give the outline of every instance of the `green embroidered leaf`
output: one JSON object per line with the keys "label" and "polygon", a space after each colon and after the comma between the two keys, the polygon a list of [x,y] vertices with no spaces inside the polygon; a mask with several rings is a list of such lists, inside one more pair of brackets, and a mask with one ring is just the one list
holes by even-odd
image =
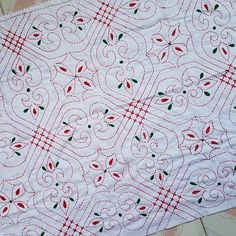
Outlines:
{"label": "green embroidered leaf", "polygon": [[67,122],[63,122],[64,125],[68,125],[68,123]]}
{"label": "green embroidered leaf", "polygon": [[234,47],[236,45],[234,44],[229,44],[229,47]]}
{"label": "green embroidered leaf", "polygon": [[108,42],[104,39],[103,38],[103,43],[107,44],[108,46]]}
{"label": "green embroidered leaf", "polygon": [[108,124],[109,126],[114,127],[116,126],[113,124]]}
{"label": "green embroidered leaf", "polygon": [[195,10],[200,13],[201,13],[203,12],[199,9]]}
{"label": "green embroidered leaf", "polygon": [[78,13],[76,10],[74,13],[74,15],[75,17]]}
{"label": "green embroidered leaf", "polygon": [[135,136],[135,139],[139,141],[140,141],[140,138],[137,136]]}
{"label": "green embroidered leaf", "polygon": [[42,236],[46,235],[45,234],[45,232],[43,232],[39,235]]}
{"label": "green embroidered leaf", "polygon": [[202,79],[204,77],[204,73],[201,73],[200,75],[200,79]]}
{"label": "green embroidered leaf", "polygon": [[139,204],[141,202],[140,198],[136,200],[138,201],[135,203]]}
{"label": "green embroidered leaf", "polygon": [[214,55],[217,51],[217,48],[216,47],[213,51]]}
{"label": "green embroidered leaf", "polygon": [[119,90],[122,86],[122,83],[121,82],[118,86]]}
{"label": "green embroidered leaf", "polygon": [[40,39],[37,43],[39,46],[41,44],[41,40]]}
{"label": "green embroidered leaf", "polygon": [[55,210],[57,208],[58,204],[57,202],[53,207]]}
{"label": "green embroidered leaf", "polygon": [[12,68],[12,73],[16,75],[17,74],[15,70],[13,69]]}
{"label": "green embroidered leaf", "polygon": [[29,108],[27,108],[23,110],[24,113],[28,112]]}
{"label": "green embroidered leaf", "polygon": [[168,175],[169,174],[165,171],[163,171],[164,175]]}
{"label": "green embroidered leaf", "polygon": [[198,200],[199,205],[202,201],[202,197],[198,199]]}
{"label": "green embroidered leaf", "polygon": [[193,182],[190,182],[190,184],[196,186],[197,184]]}
{"label": "green embroidered leaf", "polygon": [[141,214],[139,214],[145,217],[148,215],[143,213]]}
{"label": "green embroidered leaf", "polygon": [[162,92],[158,92],[158,95],[164,95],[164,93]]}
{"label": "green embroidered leaf", "polygon": [[139,82],[135,79],[133,79],[131,80],[135,83],[137,83]]}
{"label": "green embroidered leaf", "polygon": [[28,65],[26,68],[27,73],[30,69],[30,66]]}
{"label": "green embroidered leaf", "polygon": [[154,179],[154,175],[153,174],[150,178],[150,180],[153,180]]}
{"label": "green embroidered leaf", "polygon": [[94,213],[94,215],[99,216],[101,216],[97,213]]}
{"label": "green embroidered leaf", "polygon": [[154,134],[152,131],[149,136],[149,138],[152,138]]}
{"label": "green embroidered leaf", "polygon": [[46,169],[43,165],[42,168],[45,172],[46,170]]}
{"label": "green embroidered leaf", "polygon": [[210,96],[210,93],[207,91],[206,91],[203,93],[207,96]]}
{"label": "green embroidered leaf", "polygon": [[138,10],[139,9],[135,9],[134,14],[137,14]]}
{"label": "green embroidered leaf", "polygon": [[83,31],[82,30],[82,27],[80,26],[78,26],[79,30]]}
{"label": "green embroidered leaf", "polygon": [[35,26],[31,27],[36,30],[38,30]]}
{"label": "green embroidered leaf", "polygon": [[68,138],[68,141],[71,141],[73,137],[72,136]]}
{"label": "green embroidered leaf", "polygon": [[120,40],[123,36],[122,32],[120,35],[119,33],[118,40]]}
{"label": "green embroidered leaf", "polygon": [[44,107],[43,106],[39,106],[40,109],[43,110],[44,110]]}
{"label": "green embroidered leaf", "polygon": [[214,8],[214,10],[218,9],[219,5],[217,3]]}
{"label": "green embroidered leaf", "polygon": [[105,114],[107,114],[109,110],[107,108],[105,111]]}
{"label": "green embroidered leaf", "polygon": [[103,225],[99,230],[99,232],[102,232],[103,230]]}
{"label": "green embroidered leaf", "polygon": [[13,139],[12,137],[11,143],[12,143],[16,140],[15,136]]}
{"label": "green embroidered leaf", "polygon": [[22,155],[18,152],[14,152],[19,156],[20,156]]}
{"label": "green embroidered leaf", "polygon": [[74,201],[74,200],[71,196],[69,199],[70,201]]}
{"label": "green embroidered leaf", "polygon": [[172,103],[168,106],[168,110],[171,110],[172,108]]}
{"label": "green embroidered leaf", "polygon": [[58,167],[59,163],[60,162],[56,162],[56,167]]}

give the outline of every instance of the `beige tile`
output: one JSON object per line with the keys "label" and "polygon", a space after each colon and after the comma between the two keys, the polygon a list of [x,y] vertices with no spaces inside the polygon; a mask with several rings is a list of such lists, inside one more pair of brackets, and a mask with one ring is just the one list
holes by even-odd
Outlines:
{"label": "beige tile", "polygon": [[203,223],[207,233],[207,236],[235,236],[236,234],[236,208],[231,210],[209,216],[203,217],[202,220]]}
{"label": "beige tile", "polygon": [[159,233],[151,235],[152,236],[207,236],[204,231],[204,229],[200,220],[196,220],[189,223],[183,224],[173,228],[159,232]]}
{"label": "beige tile", "polygon": [[32,6],[33,4],[45,2],[47,0],[0,0],[0,3],[2,7],[4,14],[8,14],[7,13],[16,11]]}

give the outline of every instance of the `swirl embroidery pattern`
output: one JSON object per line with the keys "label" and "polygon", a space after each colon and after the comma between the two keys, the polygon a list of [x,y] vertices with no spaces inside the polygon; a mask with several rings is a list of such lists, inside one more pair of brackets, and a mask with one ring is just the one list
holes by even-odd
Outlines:
{"label": "swirl embroidery pattern", "polygon": [[235,2],[230,0],[168,0],[164,1],[150,0],[55,0],[0,18],[0,166],[0,235],[78,236],[113,235],[127,236],[132,235],[148,235],[170,227],[236,206],[236,62],[234,48],[236,43],[235,12]]}

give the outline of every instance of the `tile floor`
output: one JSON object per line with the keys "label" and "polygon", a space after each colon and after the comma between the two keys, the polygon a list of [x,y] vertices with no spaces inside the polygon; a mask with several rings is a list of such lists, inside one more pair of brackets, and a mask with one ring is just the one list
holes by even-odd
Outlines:
{"label": "tile floor", "polygon": [[[189,223],[183,224],[178,226],[158,233],[151,236],[236,236],[236,208],[227,211],[202,218]],[[0,0],[0,15],[6,14],[10,12],[16,11],[30,6],[34,4],[39,3],[46,1],[47,0]]]}

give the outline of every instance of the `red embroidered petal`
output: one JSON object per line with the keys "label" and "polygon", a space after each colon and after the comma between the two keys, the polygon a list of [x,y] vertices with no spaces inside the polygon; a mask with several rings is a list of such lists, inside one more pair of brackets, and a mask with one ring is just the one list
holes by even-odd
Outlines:
{"label": "red embroidered petal", "polygon": [[12,150],[19,150],[23,148],[27,145],[27,143],[21,142],[16,142],[18,143],[14,143],[10,146]]}
{"label": "red embroidered petal", "polygon": [[208,136],[213,133],[214,130],[213,123],[211,120],[210,122],[206,123],[203,128],[203,136]]}
{"label": "red embroidered petal", "polygon": [[192,154],[194,154],[195,155],[200,153],[202,149],[203,144],[200,140],[199,142],[197,142],[191,145],[190,149]]}
{"label": "red embroidered petal", "polygon": [[166,45],[167,45],[168,42],[166,41],[164,37],[160,34],[157,34],[153,35],[153,42],[159,46],[163,46],[162,47]]}
{"label": "red embroidered petal", "polygon": [[129,94],[132,94],[133,92],[133,86],[131,81],[127,79],[126,78],[123,82],[124,87]]}
{"label": "red embroidered petal", "polygon": [[110,173],[111,177],[117,181],[120,181],[123,177],[123,175],[119,172],[115,171],[111,171]]}
{"label": "red embroidered petal", "polygon": [[9,199],[7,195],[5,193],[1,192],[0,193],[0,203],[3,203],[9,201]]}
{"label": "red embroidered petal", "polygon": [[57,71],[58,72],[62,74],[67,75],[73,76],[73,75],[69,69],[62,63],[58,63],[54,65],[56,66],[55,67]]}
{"label": "red embroidered petal", "polygon": [[117,156],[113,155],[109,157],[107,157],[106,162],[106,167],[107,169],[113,167],[116,163],[116,157]]}
{"label": "red embroidered petal", "polygon": [[47,169],[49,172],[53,172],[55,169],[55,164],[52,160],[50,156],[48,158],[47,165]]}
{"label": "red embroidered petal", "polygon": [[21,185],[17,185],[13,187],[12,193],[13,199],[16,199],[23,195],[24,195],[25,191],[25,189],[23,185],[24,184],[19,184]]}
{"label": "red embroidered petal", "polygon": [[184,56],[182,55],[186,54],[187,50],[186,46],[183,44],[173,44],[172,47],[174,53],[178,56]]}
{"label": "red embroidered petal", "polygon": [[93,219],[90,223],[90,226],[95,227],[96,227],[102,224],[102,220],[98,218]]}
{"label": "red embroidered petal", "polygon": [[28,205],[26,204],[22,201],[17,201],[19,202],[15,202],[15,204],[19,210],[24,210],[28,208]]}
{"label": "red embroidered petal", "polygon": [[101,164],[97,161],[92,161],[91,165],[90,163],[90,168],[94,169],[95,170],[102,170],[102,168]]}
{"label": "red embroidered petal", "polygon": [[86,71],[87,67],[87,63],[85,61],[81,61],[77,64],[76,69],[76,73],[75,71],[76,75],[80,76],[81,74],[82,73]]}
{"label": "red embroidered petal", "polygon": [[169,39],[172,44],[174,42],[172,41],[176,41],[175,40],[179,35],[180,31],[179,33],[179,24],[177,24],[175,25],[170,27],[169,30]]}
{"label": "red embroidered petal", "polygon": [[90,20],[90,18],[82,16],[75,16],[72,20],[71,22],[76,25],[82,25],[87,24]]}
{"label": "red embroidered petal", "polygon": [[10,204],[8,204],[4,205],[1,209],[1,215],[2,217],[7,215],[9,213],[10,209]]}
{"label": "red embroidered petal", "polygon": [[227,60],[228,62],[230,54],[229,48],[226,44],[222,43],[219,45],[219,50],[223,58]]}
{"label": "red embroidered petal", "polygon": [[189,130],[186,130],[182,132],[185,139],[191,141],[198,141],[199,139],[198,135],[193,131]]}
{"label": "red embroidered petal", "polygon": [[102,174],[98,175],[95,179],[95,185],[98,186],[102,184],[104,180],[104,174]]}
{"label": "red embroidered petal", "polygon": [[89,79],[82,77],[80,77],[79,80],[84,89],[88,90],[92,90],[94,87],[94,86],[93,82]]}
{"label": "red embroidered petal", "polygon": [[160,97],[156,100],[156,102],[154,103],[162,105],[168,104],[172,102],[172,97],[171,96],[167,96],[165,95]]}
{"label": "red embroidered petal", "polygon": [[33,40],[40,40],[42,37],[42,32],[40,31],[35,31],[31,33],[28,37],[28,39]]}
{"label": "red embroidered petal", "polygon": [[39,107],[37,105],[33,104],[30,106],[30,108],[32,117],[36,120],[38,118],[39,112]]}
{"label": "red embroidered petal", "polygon": [[158,54],[158,57],[161,63],[165,63],[168,59],[169,55],[169,46],[164,47]]}

